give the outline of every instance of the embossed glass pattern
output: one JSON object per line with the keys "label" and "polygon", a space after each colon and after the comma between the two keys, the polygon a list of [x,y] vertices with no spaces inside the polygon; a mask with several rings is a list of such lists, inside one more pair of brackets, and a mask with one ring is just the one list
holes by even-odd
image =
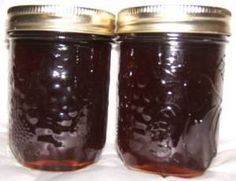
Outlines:
{"label": "embossed glass pattern", "polygon": [[222,88],[224,64],[224,50],[226,41],[225,36],[217,35],[198,34],[164,33],[144,34],[124,34],[119,37],[121,50],[119,80],[119,108],[118,135],[117,142],[119,152],[123,160],[128,167],[154,172],[164,175],[173,175],[187,177],[201,175],[210,164],[217,151],[217,143],[219,119],[221,110],[222,94]]}
{"label": "embossed glass pattern", "polygon": [[28,167],[46,170],[62,170],[60,171],[72,170],[84,167],[95,162],[100,154],[105,142],[108,98],[109,72],[111,43],[109,37],[94,35],[78,34],[54,32],[13,32],[9,34],[11,70],[11,81],[10,136],[10,145],[13,153],[19,162]]}

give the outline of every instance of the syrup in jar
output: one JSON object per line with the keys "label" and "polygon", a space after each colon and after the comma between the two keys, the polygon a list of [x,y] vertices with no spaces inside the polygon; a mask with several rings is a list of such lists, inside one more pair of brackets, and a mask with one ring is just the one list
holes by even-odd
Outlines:
{"label": "syrup in jar", "polygon": [[[106,136],[106,129],[108,98],[109,74],[112,28],[114,15],[102,11],[76,7],[44,6],[23,6],[11,8],[8,13],[10,18],[8,34],[9,34],[10,59],[11,63],[11,78],[10,83],[11,93],[10,106],[10,146],[13,153],[17,160],[25,166],[42,170],[61,171],[67,171],[82,168],[93,163],[98,159],[105,142]],[[94,24],[94,18],[96,18],[98,24]]]}
{"label": "syrup in jar", "polygon": [[[117,141],[119,154],[126,165],[131,168],[158,173],[164,176],[172,175],[183,177],[191,177],[201,175],[209,166],[217,151],[217,144],[219,120],[221,110],[224,63],[226,38],[228,34],[227,21],[230,14],[227,10],[218,8],[197,6],[161,6],[152,6],[132,8],[121,11],[118,21],[118,39],[120,43],[119,99],[118,137]],[[179,22],[169,18],[168,14],[173,7],[181,16]],[[224,27],[217,23],[219,17],[226,22]],[[213,22],[215,23],[215,29],[211,29]],[[216,15],[215,22],[210,21]],[[187,29],[188,25],[192,28]]]}

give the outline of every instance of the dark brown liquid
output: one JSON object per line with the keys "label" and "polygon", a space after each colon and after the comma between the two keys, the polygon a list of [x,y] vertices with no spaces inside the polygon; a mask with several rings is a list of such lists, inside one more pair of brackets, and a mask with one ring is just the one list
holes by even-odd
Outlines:
{"label": "dark brown liquid", "polygon": [[87,35],[38,32],[24,32],[20,33],[15,33],[10,35],[11,69],[11,102],[10,125],[10,146],[15,156],[19,162],[28,167],[46,170],[72,170],[84,167],[96,161],[105,143],[108,99],[109,71],[111,46],[109,38],[98,36]]}
{"label": "dark brown liquid", "polygon": [[120,37],[121,45],[121,57],[119,79],[119,113],[118,136],[118,146],[119,152],[126,165],[130,167],[158,173],[162,175],[173,175],[185,177],[189,177],[201,175],[209,165],[212,159],[216,154],[217,148],[218,122],[221,110],[222,94],[222,87],[224,63],[224,47],[225,41],[224,37],[207,35],[167,34],[153,34],[147,35],[143,34],[137,35],[124,35]]}

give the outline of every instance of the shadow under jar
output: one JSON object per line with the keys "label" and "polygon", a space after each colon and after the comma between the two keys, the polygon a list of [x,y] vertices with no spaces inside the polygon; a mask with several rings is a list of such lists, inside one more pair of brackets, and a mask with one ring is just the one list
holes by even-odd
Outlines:
{"label": "shadow under jar", "polygon": [[11,66],[10,71],[10,87],[11,91],[10,106],[10,146],[13,153],[17,160],[26,167],[54,171],[66,171],[78,169],[94,163],[98,158],[105,143],[108,99],[109,74],[111,43],[111,37],[113,33],[113,26],[114,16],[106,12],[98,10],[77,7],[45,6],[22,6],[9,9],[9,26],[8,30]]}
{"label": "shadow under jar", "polygon": [[119,14],[118,21],[118,40],[120,44],[119,96],[118,136],[117,141],[119,154],[128,167],[158,173],[164,176],[172,175],[183,177],[191,177],[201,175],[209,166],[217,151],[217,143],[219,119],[221,110],[224,63],[226,38],[229,34],[228,22],[230,15],[229,11],[219,8],[184,5],[169,6],[160,5],[156,6],[139,7],[122,10]]}

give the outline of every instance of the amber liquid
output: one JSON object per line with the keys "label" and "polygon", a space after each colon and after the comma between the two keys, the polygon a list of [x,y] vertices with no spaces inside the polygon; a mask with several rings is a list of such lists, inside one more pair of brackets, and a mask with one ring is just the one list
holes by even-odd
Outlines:
{"label": "amber liquid", "polygon": [[59,171],[75,170],[91,164],[97,160],[105,143],[107,114],[108,98],[109,73],[111,44],[109,39],[105,37],[88,35],[38,32],[23,32],[10,34],[11,74],[11,101],[10,124],[10,147],[17,160],[25,166],[44,170]]}
{"label": "amber liquid", "polygon": [[200,175],[204,172],[211,162],[217,151],[218,123],[221,110],[222,94],[222,87],[224,63],[224,50],[225,38],[221,36],[205,35],[169,34],[135,34],[133,35],[124,35],[120,37],[120,47],[121,51],[119,81],[119,111],[118,134],[117,144],[120,155],[127,166],[133,168],[158,173],[164,176],[171,175],[186,177],[191,177]]}

